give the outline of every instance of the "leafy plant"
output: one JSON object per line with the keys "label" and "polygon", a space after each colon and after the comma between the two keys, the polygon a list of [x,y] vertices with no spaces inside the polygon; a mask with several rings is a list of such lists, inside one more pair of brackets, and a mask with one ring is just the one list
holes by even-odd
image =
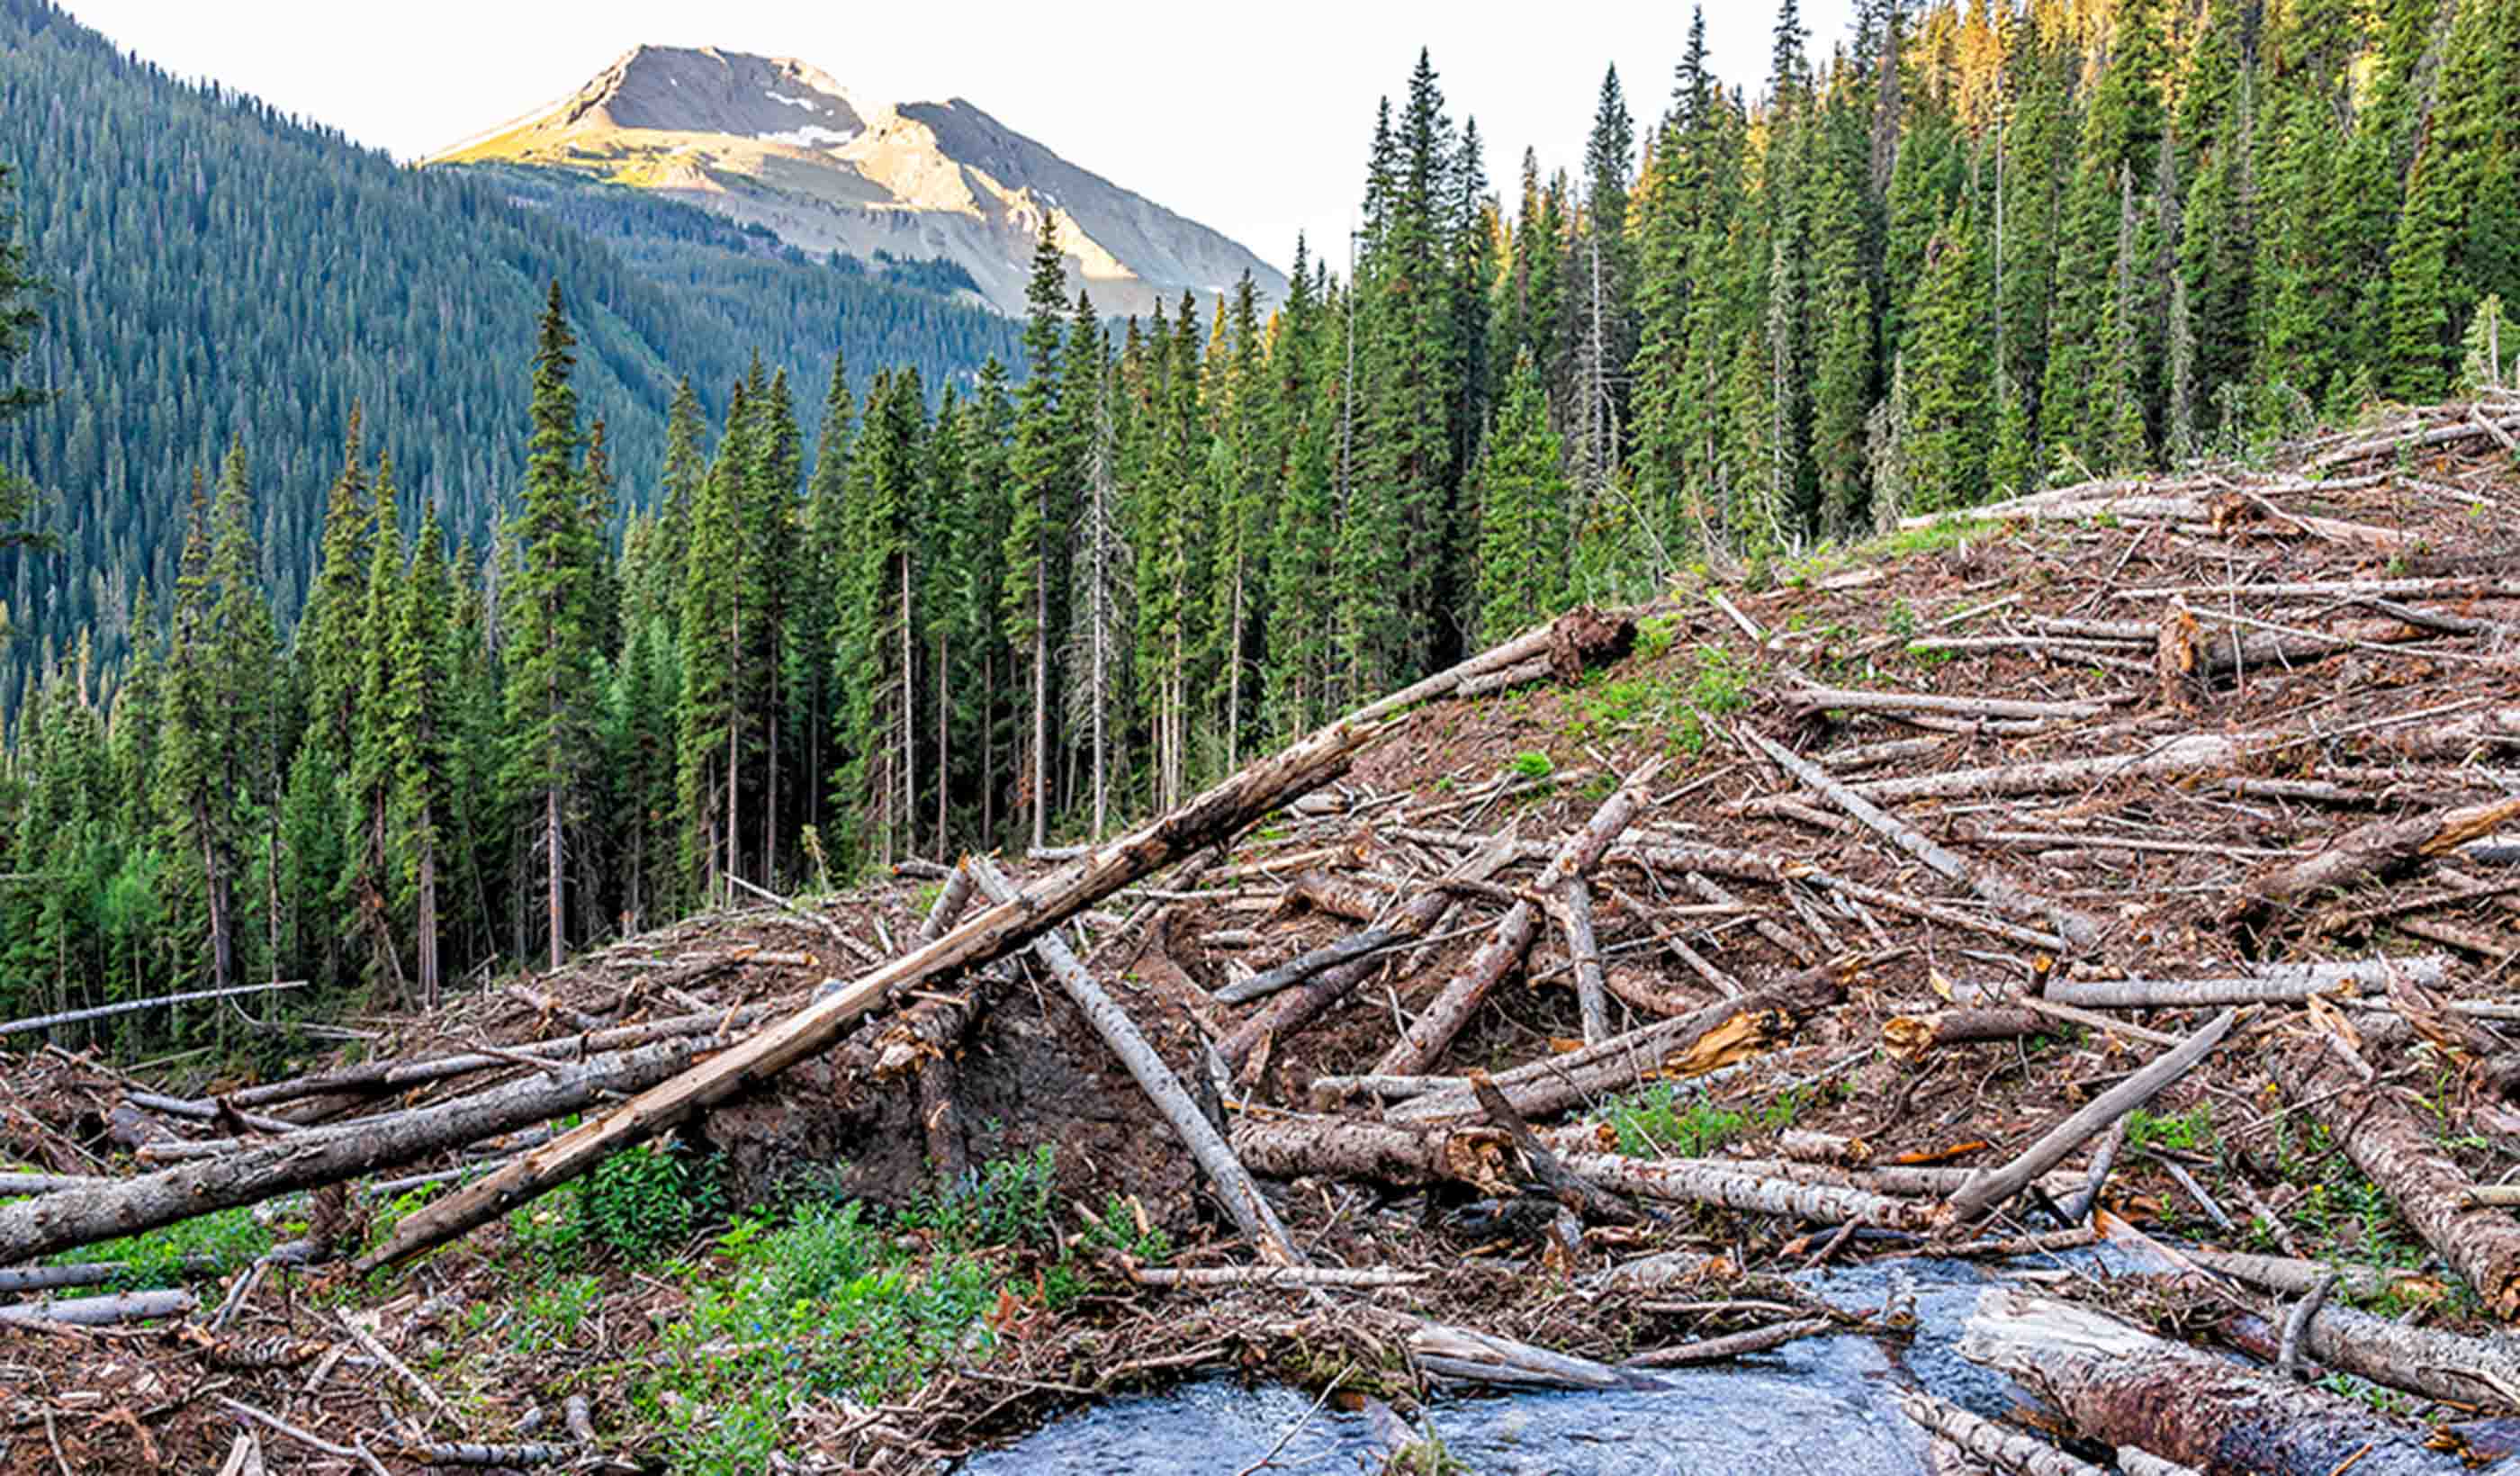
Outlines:
{"label": "leafy plant", "polygon": [[1508,770],[1520,779],[1537,780],[1548,778],[1553,771],[1553,761],[1548,753],[1537,750],[1526,750],[1517,754],[1509,761]]}
{"label": "leafy plant", "polygon": [[590,1174],[573,1185],[578,1244],[605,1248],[630,1263],[645,1262],[682,1245],[699,1225],[714,1217],[723,1206],[714,1159],[697,1162],[690,1153],[652,1144],[607,1158]]}

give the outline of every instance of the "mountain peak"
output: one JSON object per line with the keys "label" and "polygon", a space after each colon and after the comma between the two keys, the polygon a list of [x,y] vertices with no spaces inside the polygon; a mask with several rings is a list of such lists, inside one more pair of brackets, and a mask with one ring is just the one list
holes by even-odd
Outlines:
{"label": "mountain peak", "polygon": [[1265,297],[1283,295],[1284,277],[1241,246],[1063,158],[966,100],[890,104],[863,101],[828,73],[799,60],[722,50],[638,45],[564,98],[423,159],[423,165],[508,163],[552,167],[668,194],[748,225],[759,225],[803,251],[908,260],[942,258],[963,267],[992,305],[1021,313],[1030,256],[1046,214],[1067,259],[1071,287],[1088,287],[1106,311],[1145,311],[1185,290],[1222,293],[1247,270]]}

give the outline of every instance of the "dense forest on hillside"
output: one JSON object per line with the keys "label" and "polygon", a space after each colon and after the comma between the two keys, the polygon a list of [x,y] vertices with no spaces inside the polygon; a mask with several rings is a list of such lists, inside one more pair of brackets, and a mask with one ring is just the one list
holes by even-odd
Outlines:
{"label": "dense forest on hillside", "polygon": [[1755,103],[1715,83],[1693,27],[1668,107],[1641,127],[1614,74],[1602,85],[1585,172],[1543,179],[1527,157],[1509,205],[1491,190],[1476,127],[1453,124],[1429,60],[1376,119],[1353,281],[1300,250],[1290,301],[1265,318],[1251,291],[1113,327],[1064,292],[1055,247],[1037,256],[1020,381],[995,366],[939,393],[915,363],[803,378],[754,360],[713,415],[689,380],[675,396],[652,483],[591,431],[601,296],[556,274],[523,399],[525,340],[498,367],[500,444],[520,447],[479,485],[512,489],[494,546],[457,547],[446,504],[351,415],[293,640],[270,547],[284,462],[231,425],[223,472],[161,504],[182,552],[110,705],[88,642],[64,647],[15,729],[0,788],[0,1008],[148,993],[180,981],[294,974],[424,999],[478,964],[527,962],[757,886],[816,886],[905,855],[1098,833],[1358,701],[1576,600],[1632,597],[1699,562],[1737,570],[1912,511],[2229,452],[2379,398],[2436,399],[2520,355],[2498,304],[2520,298],[2520,8],[2491,0],[2142,0],[1904,12],[1884,0],[1819,65],[1791,3],[1778,15],[1773,71]]}
{"label": "dense forest on hillside", "polygon": [[123,662],[137,592],[170,589],[181,548],[184,477],[241,436],[253,446],[258,471],[257,537],[281,628],[292,629],[306,597],[335,450],[350,406],[365,405],[370,436],[416,498],[436,498],[451,535],[486,546],[523,459],[512,360],[530,337],[543,283],[560,276],[580,303],[587,409],[607,422],[613,463],[636,488],[655,484],[672,388],[688,373],[716,407],[752,347],[819,375],[837,344],[857,362],[914,364],[933,383],[1012,354],[1016,330],[1000,316],[899,281],[781,252],[695,208],[653,200],[563,215],[547,209],[549,188],[418,171],[214,85],[197,86],[123,55],[43,0],[0,0],[0,157],[15,165],[15,228],[52,288],[23,380],[58,391],[51,403],[13,425],[2,451],[59,493],[45,517],[63,552],[40,561],[0,553],[0,607],[32,641],[0,650],[0,720],[16,712],[44,656],[87,631],[111,667]]}

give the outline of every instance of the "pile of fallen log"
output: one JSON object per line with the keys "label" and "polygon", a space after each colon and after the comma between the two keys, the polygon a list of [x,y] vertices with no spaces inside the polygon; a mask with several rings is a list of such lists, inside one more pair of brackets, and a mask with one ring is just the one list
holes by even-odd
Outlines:
{"label": "pile of fallen log", "polygon": [[[916,1094],[936,1170],[958,1174],[957,1049],[1004,992],[1028,976],[1073,1006],[1169,1129],[1254,1265],[1128,1269],[1137,1285],[1430,1297],[1428,1264],[1338,1263],[1296,1182],[1354,1182],[1422,1198],[1423,1218],[1570,1275],[1630,1245],[1763,1273],[1861,1255],[2051,1256],[2122,1229],[2129,1208],[2288,1248],[2295,1229],[2256,1155],[2313,1126],[2490,1319],[2520,1318],[2520,1229],[2494,1180],[2520,1127],[2509,964],[2520,956],[2520,556],[2441,554],[2514,495],[2506,458],[2520,409],[2500,402],[2429,411],[2304,448],[2296,470],[2083,486],[1912,523],[1953,536],[1950,556],[1813,570],[1767,591],[1685,591],[1635,612],[1579,611],[1352,714],[1123,837],[1044,856],[1020,878],[987,856],[912,867],[937,893],[915,930],[763,896],[805,943],[792,953],[709,949],[653,964],[610,1001],[566,1001],[519,984],[523,1029],[437,1028],[428,1049],[193,1096],[122,1083],[130,1166],[51,1161],[1,1185],[0,1268],[288,1191],[460,1181],[378,1237],[295,1249],[368,1274],[405,1266],[638,1143],[751,1095],[817,1055],[879,1089]],[[2520,1409],[2520,1370],[2478,1340],[2415,1344],[2327,1294],[2311,1260],[2200,1252],[2167,1263],[2181,1295],[2221,1299],[2232,1347],[2264,1334],[2276,1373],[2258,1374],[2083,1305],[2005,1292],[1981,1306],[1963,1351],[2017,1380],[2054,1427],[2121,1451],[2120,1469],[2416,1469],[2420,1432],[2292,1381],[2320,1366],[2455,1407]],[[1589,1386],[1844,1329],[1809,1305],[1770,1299],[1627,1361],[1561,1364],[1495,1335],[1431,1321],[1401,1340],[1429,1376]],[[2003,1470],[2089,1469],[2043,1439],[1919,1396],[1909,1412],[1938,1437]],[[1680,1153],[1650,1137],[1692,1103],[1761,1110],[1819,1101],[1798,1123]],[[2233,1147],[2186,1153],[2132,1130],[2166,1102],[2213,1104]],[[1664,705],[1606,719],[1571,682],[1628,655],[1642,629],[1653,639],[1620,678]],[[198,1308],[47,1302],[0,1320],[195,1314]],[[25,1267],[19,1290],[93,1287],[112,1274]],[[1716,656],[1749,691],[1709,691]]]}

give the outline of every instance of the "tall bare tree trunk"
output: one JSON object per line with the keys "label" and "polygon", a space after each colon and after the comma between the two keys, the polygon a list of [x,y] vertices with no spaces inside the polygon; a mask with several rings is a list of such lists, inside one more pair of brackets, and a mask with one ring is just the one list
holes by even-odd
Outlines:
{"label": "tall bare tree trunk", "polygon": [[1048,712],[1049,628],[1047,614],[1047,578],[1036,580],[1035,603],[1035,630],[1032,657],[1033,694],[1033,727],[1031,752],[1032,813],[1031,845],[1038,849],[1047,846],[1047,814],[1052,764],[1048,750]]}
{"label": "tall bare tree trunk", "polygon": [[424,816],[421,848],[417,866],[417,989],[423,1008],[435,1009],[439,999],[438,922],[436,913],[436,884],[434,845],[427,832],[431,818]]}
{"label": "tall bare tree trunk", "polygon": [[560,789],[555,784],[546,790],[544,830],[547,850],[547,905],[549,931],[549,963],[556,970],[564,962],[564,936],[563,884]]}
{"label": "tall bare tree trunk", "polygon": [[[913,841],[918,813],[915,743],[917,730],[915,693],[915,642],[912,613],[912,561],[906,546],[899,560],[898,593],[900,616],[899,649],[900,659],[900,746],[902,765],[902,809],[899,827],[901,844],[906,851]],[[888,835],[883,849],[887,863],[894,858],[894,839]]]}
{"label": "tall bare tree trunk", "polygon": [[937,758],[935,825],[932,853],[941,860],[948,855],[947,840],[951,766],[949,728],[949,684],[950,634],[940,629],[934,668]]}

